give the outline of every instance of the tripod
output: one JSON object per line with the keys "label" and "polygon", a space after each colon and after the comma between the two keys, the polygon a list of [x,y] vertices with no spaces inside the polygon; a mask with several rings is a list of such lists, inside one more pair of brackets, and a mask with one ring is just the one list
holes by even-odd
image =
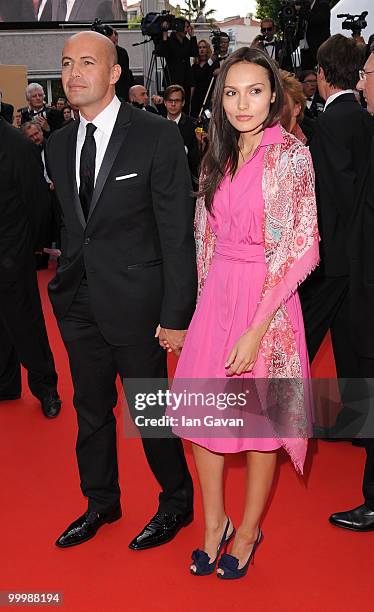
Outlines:
{"label": "tripod", "polygon": [[[152,57],[149,68],[147,76],[145,80],[145,87],[148,91],[149,85],[154,81],[156,85],[156,91],[158,95],[162,88],[162,83],[163,81],[168,84],[170,83],[170,75],[164,58],[157,55],[155,48],[152,53]],[[160,72],[163,74],[161,79]],[[155,77],[153,80],[153,72]]]}
{"label": "tripod", "polygon": [[[156,89],[155,93],[159,94],[162,88],[162,81],[168,84],[170,83],[170,76],[169,71],[164,58],[158,55],[155,48],[152,50],[152,55],[146,78],[145,79],[144,85],[151,95],[152,91],[149,90],[149,86],[153,91],[153,83],[155,83]],[[135,43],[131,46],[138,46],[153,42],[153,45],[155,45],[155,41],[151,38],[149,38],[139,43]],[[162,79],[160,76],[160,71],[162,74]],[[159,58],[159,64],[157,63]]]}

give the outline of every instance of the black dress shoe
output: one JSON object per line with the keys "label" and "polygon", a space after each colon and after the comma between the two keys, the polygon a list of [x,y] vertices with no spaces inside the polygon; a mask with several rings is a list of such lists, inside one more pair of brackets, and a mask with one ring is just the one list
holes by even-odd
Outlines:
{"label": "black dress shoe", "polygon": [[349,511],[332,514],[329,519],[330,523],[336,526],[347,529],[360,532],[374,531],[374,511],[370,510],[365,504]]}
{"label": "black dress shoe", "polygon": [[99,528],[106,523],[111,523],[121,518],[122,514],[121,507],[119,505],[106,513],[99,513],[91,511],[88,511],[71,524],[62,534],[55,543],[59,548],[65,548],[81,544],[89,540],[95,536]]}
{"label": "black dress shoe", "polygon": [[155,547],[166,543],[172,540],[181,528],[191,523],[193,519],[193,511],[182,515],[171,513],[167,513],[159,511],[155,515],[139,534],[133,539],[129,545],[129,548],[133,550],[143,550]]}
{"label": "black dress shoe", "polygon": [[0,394],[0,401],[8,401],[17,400],[21,398],[21,394],[20,393],[18,394]]}
{"label": "black dress shoe", "polygon": [[41,407],[44,415],[48,418],[56,418],[61,410],[61,400],[57,394],[50,394],[40,398]]}

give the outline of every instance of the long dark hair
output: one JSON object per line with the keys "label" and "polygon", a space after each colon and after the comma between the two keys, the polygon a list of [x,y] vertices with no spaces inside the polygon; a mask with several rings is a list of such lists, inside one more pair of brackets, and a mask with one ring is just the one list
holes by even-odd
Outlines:
{"label": "long dark hair", "polygon": [[232,66],[241,62],[246,62],[262,66],[268,73],[272,93],[276,93],[275,101],[271,104],[269,114],[263,124],[262,129],[276,124],[279,120],[283,104],[283,91],[278,68],[274,61],[263,50],[256,48],[242,47],[228,57],[222,65],[216,81],[211,119],[208,134],[209,145],[202,162],[201,172],[202,180],[198,194],[205,197],[205,205],[211,213],[214,194],[219,187],[227,170],[233,176],[237,170],[239,155],[239,148],[238,143],[240,132],[233,127],[229,121],[224,110],[222,101],[227,73]]}

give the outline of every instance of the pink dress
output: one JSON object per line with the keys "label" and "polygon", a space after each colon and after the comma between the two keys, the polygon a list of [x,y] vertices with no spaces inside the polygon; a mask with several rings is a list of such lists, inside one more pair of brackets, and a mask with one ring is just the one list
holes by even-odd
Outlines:
{"label": "pink dress", "polygon": [[[233,179],[227,174],[214,198],[213,206],[214,216],[208,215],[209,223],[216,237],[214,254],[202,293],[188,331],[175,374],[175,379],[227,379],[224,365],[234,345],[251,324],[260,301],[267,268],[265,261],[264,234],[264,203],[262,185],[265,152],[268,145],[283,142],[281,130],[276,126],[265,130],[261,144],[252,158],[243,164]],[[274,437],[195,437],[187,435],[178,427],[173,427],[175,433],[213,451],[227,453],[249,450],[269,451],[281,447],[280,441]],[[303,378],[308,378],[310,374],[301,309],[297,291],[294,291],[285,303],[293,327]],[[268,374],[263,356],[260,352],[253,370],[238,378],[266,378]]]}

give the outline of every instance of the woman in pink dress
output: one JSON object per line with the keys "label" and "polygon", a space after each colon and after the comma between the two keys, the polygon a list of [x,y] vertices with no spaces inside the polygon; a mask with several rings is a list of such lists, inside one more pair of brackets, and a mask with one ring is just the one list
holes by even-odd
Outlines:
{"label": "woman in pink dress", "polygon": [[[260,523],[272,484],[278,449],[283,446],[289,453],[296,468],[302,472],[307,447],[306,404],[304,381],[310,376],[302,318],[297,287],[318,263],[318,235],[312,163],[308,150],[293,136],[284,131],[278,123],[283,103],[283,95],[278,69],[266,53],[256,48],[241,48],[230,56],[222,66],[215,88],[215,97],[209,133],[209,148],[203,161],[200,197],[197,202],[196,229],[198,268],[201,293],[180,357],[173,386],[176,391],[180,379],[210,379],[212,383],[218,379],[266,381],[282,380],[283,387],[277,387],[277,401],[283,393],[275,420],[288,421],[290,435],[275,432],[273,437],[220,435],[209,437],[204,429],[173,427],[176,434],[191,440],[202,492],[205,521],[204,548],[193,551],[191,574],[202,575],[213,573],[218,562],[217,576],[224,580],[243,577],[262,538]],[[242,452],[247,454],[247,489],[243,519],[236,532],[225,510],[223,490],[224,453]],[[257,397],[266,399],[268,390],[259,385]],[[220,556],[231,539],[233,543],[231,553]],[[290,380],[302,383],[290,386]]]}

